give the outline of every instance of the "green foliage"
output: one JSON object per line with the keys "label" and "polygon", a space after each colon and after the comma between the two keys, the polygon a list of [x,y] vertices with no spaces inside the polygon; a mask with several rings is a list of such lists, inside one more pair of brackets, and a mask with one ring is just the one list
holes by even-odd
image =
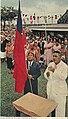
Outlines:
{"label": "green foliage", "polygon": [[7,21],[14,19],[15,19],[16,15],[17,17],[18,11],[12,7],[8,7],[6,8],[5,6],[1,8],[1,20],[5,20],[3,21],[9,20]]}
{"label": "green foliage", "polygon": [[68,10],[65,10],[67,11],[63,14],[64,15],[60,17],[57,22],[59,24],[63,24],[61,23],[66,24],[68,24]]}

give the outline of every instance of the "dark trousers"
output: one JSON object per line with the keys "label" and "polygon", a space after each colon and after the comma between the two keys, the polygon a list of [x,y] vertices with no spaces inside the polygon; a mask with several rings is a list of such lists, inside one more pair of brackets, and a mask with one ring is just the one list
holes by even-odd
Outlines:
{"label": "dark trousers", "polygon": [[[38,95],[38,80],[36,79],[33,80],[32,78],[29,82],[29,79],[27,79],[25,84],[24,93],[25,94],[29,92],[31,92]],[[30,82],[31,80],[31,84]],[[32,89],[32,90],[31,91],[31,89]]]}
{"label": "dark trousers", "polygon": [[7,56],[7,67],[8,69],[12,69],[13,67],[12,58],[8,58]]}

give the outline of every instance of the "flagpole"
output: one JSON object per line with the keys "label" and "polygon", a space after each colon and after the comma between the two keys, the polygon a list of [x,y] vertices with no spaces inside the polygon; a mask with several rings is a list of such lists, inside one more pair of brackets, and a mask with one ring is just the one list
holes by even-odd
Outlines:
{"label": "flagpole", "polygon": [[[46,22],[47,24],[46,20],[47,22],[47,17],[45,15],[45,8],[44,10],[43,13],[44,11],[44,16],[45,28],[45,37],[47,41],[47,36],[46,27]],[[43,0],[43,3],[45,3],[45,0]]]}
{"label": "flagpole", "polygon": [[30,78],[29,80],[31,91],[33,93],[32,85],[31,80]]}
{"label": "flagpole", "polygon": [[47,18],[48,17],[44,16],[45,26],[45,35],[47,41],[47,36],[46,25]]}

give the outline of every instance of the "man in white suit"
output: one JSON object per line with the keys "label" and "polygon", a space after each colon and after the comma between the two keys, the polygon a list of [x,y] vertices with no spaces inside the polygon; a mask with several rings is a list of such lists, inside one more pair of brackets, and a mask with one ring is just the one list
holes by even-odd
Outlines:
{"label": "man in white suit", "polygon": [[53,54],[53,62],[49,63],[48,67],[47,68],[44,73],[44,77],[48,80],[47,87],[47,93],[48,99],[50,99],[55,101],[59,104],[58,105],[56,109],[56,117],[65,117],[65,106],[66,102],[67,90],[67,85],[65,80],[67,77],[67,71],[68,67],[61,59],[61,53],[58,51],[54,51]]}

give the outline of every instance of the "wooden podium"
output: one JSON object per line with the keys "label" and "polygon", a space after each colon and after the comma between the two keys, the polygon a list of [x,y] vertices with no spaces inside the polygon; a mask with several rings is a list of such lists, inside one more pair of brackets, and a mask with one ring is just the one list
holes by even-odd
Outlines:
{"label": "wooden podium", "polygon": [[[49,114],[53,112],[53,110],[54,112],[57,106],[57,103],[53,101],[47,99],[34,94],[29,92],[30,93],[28,93],[20,98],[13,102],[13,106],[14,106],[18,113],[21,112],[22,112],[32,117],[34,116],[39,117],[45,117],[49,116]],[[21,116],[17,114],[16,116]],[[55,116],[54,114],[53,116]]]}

